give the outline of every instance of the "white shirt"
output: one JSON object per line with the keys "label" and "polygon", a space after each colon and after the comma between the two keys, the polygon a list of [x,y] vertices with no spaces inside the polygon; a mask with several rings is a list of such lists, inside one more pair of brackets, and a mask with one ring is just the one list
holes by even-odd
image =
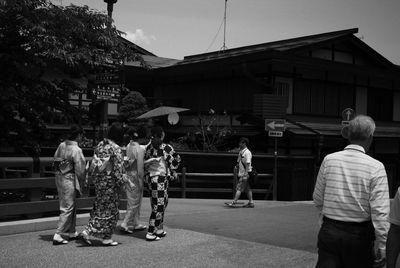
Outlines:
{"label": "white shirt", "polygon": [[313,195],[314,202],[318,208],[322,211],[322,215],[332,219],[347,222],[360,222],[372,220],[375,230],[376,241],[380,248],[385,248],[387,233],[389,228],[388,217],[390,206],[387,177],[385,169],[382,163],[366,154],[363,147],[354,144],[348,146],[342,151],[330,154],[325,157],[321,165],[318,175]]}
{"label": "white shirt", "polygon": [[[252,154],[248,148],[246,147],[239,152],[237,161],[239,166],[238,176],[241,177],[246,176],[248,172],[251,172],[252,170],[251,162],[252,160]],[[246,168],[245,164],[248,164],[248,169],[246,172]]]}

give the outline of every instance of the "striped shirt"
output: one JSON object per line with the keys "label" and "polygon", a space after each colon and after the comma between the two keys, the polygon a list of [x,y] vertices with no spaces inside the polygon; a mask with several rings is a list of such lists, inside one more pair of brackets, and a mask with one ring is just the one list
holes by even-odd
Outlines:
{"label": "striped shirt", "polygon": [[388,217],[390,206],[387,177],[385,169],[382,163],[367,155],[363,147],[353,144],[348,146],[342,151],[330,154],[325,157],[321,165],[318,175],[313,195],[314,202],[318,208],[322,211],[322,215],[332,219],[347,222],[360,222],[372,220],[375,230],[375,235],[379,248],[385,248],[387,233],[389,228]]}

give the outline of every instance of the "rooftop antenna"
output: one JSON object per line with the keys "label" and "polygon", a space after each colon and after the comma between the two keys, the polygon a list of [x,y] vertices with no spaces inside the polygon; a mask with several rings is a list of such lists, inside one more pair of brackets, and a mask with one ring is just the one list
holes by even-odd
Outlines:
{"label": "rooftop antenna", "polygon": [[226,45],[226,14],[227,4],[227,0],[225,0],[225,4],[224,17],[224,32],[223,41],[223,45],[221,49],[221,51],[226,51],[224,50],[228,49]]}

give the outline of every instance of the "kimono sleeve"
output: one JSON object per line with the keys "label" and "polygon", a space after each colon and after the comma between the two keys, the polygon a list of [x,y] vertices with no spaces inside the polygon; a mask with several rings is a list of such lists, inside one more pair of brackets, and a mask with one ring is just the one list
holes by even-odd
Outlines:
{"label": "kimono sleeve", "polygon": [[63,143],[60,143],[54,155],[54,160],[58,160],[63,157],[63,156],[65,153],[65,149],[66,145],[65,142],[61,142]]}
{"label": "kimono sleeve", "polygon": [[77,149],[74,154],[73,157],[74,166],[75,174],[80,181],[84,180],[86,175],[86,161],[82,151],[81,148],[77,148]]}
{"label": "kimono sleeve", "polygon": [[123,154],[121,149],[119,146],[115,146],[113,149],[114,153],[113,151],[114,154],[112,158],[113,163],[113,172],[116,182],[117,186],[121,186],[127,182],[126,172],[125,169],[124,165]]}
{"label": "kimono sleeve", "polygon": [[164,157],[169,169],[172,171],[170,172],[175,172],[178,168],[180,164],[181,160],[180,155],[175,151],[171,145],[167,144],[164,148]]}

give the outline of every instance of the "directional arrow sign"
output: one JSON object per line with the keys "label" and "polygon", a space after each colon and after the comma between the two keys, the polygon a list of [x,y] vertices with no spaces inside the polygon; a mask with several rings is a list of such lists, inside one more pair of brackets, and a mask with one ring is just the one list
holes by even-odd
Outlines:
{"label": "directional arrow sign", "polygon": [[343,121],[349,121],[353,119],[355,115],[355,111],[354,110],[350,108],[347,108],[342,111],[342,117]]}
{"label": "directional arrow sign", "polygon": [[284,131],[285,129],[285,120],[279,119],[265,119],[265,130],[268,131]]}

